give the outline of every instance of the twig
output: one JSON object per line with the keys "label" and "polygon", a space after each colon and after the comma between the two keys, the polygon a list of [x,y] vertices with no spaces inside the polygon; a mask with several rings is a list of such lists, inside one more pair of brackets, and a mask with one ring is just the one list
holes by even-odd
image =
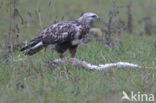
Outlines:
{"label": "twig", "polygon": [[140,66],[137,64],[130,63],[126,62],[122,62],[112,63],[104,64],[94,65],[89,63],[85,61],[81,61],[75,58],[71,58],[71,59],[66,60],[68,59],[63,60],[59,59],[52,60],[52,65],[53,67],[57,67],[61,65],[69,65],[79,68],[84,68],[90,70],[101,70],[99,71],[104,70],[106,70],[110,68],[133,68],[131,69],[136,68],[145,68],[141,66]]}
{"label": "twig", "polygon": [[37,12],[38,14],[40,26],[41,30],[43,30],[42,19],[41,20],[40,8],[39,8]]}
{"label": "twig", "polygon": [[127,25],[127,29],[129,33],[132,33],[133,31],[133,26],[132,24],[133,20],[132,15],[131,11],[132,13],[131,7],[132,9],[132,2],[130,1],[127,6],[127,19],[128,17]]}

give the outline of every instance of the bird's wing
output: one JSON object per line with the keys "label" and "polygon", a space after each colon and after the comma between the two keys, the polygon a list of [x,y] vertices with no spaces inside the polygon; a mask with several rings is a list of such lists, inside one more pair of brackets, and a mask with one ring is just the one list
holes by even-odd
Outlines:
{"label": "bird's wing", "polygon": [[62,43],[64,42],[73,40],[75,37],[75,35],[78,35],[79,31],[80,28],[77,28],[77,24],[76,24],[73,22],[60,22],[62,23],[58,23],[53,25],[46,29],[41,33],[43,42],[46,44]]}

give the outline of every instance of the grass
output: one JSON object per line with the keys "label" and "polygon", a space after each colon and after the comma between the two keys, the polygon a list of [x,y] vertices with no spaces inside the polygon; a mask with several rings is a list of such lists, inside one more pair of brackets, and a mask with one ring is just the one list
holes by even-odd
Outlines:
{"label": "grass", "polygon": [[[150,36],[145,35],[141,36],[139,34],[142,26],[136,22],[143,17],[149,15],[155,19],[155,11],[152,9],[156,4],[155,0],[137,0],[139,1],[133,0],[134,32],[133,34],[129,34],[125,32],[120,36],[114,36],[112,37],[119,40],[123,43],[120,46],[112,50],[107,48],[103,43],[94,41],[79,47],[77,55],[77,59],[85,60],[91,63],[96,64],[103,64],[112,62],[125,61],[145,66],[150,68],[146,68],[132,70],[128,70],[124,68],[117,69],[113,68],[107,71],[90,71],[83,69],[74,68],[69,66],[65,66],[55,69],[50,66],[49,62],[53,59],[58,58],[57,54],[50,50],[45,51],[47,52],[42,51],[34,56],[28,57],[17,51],[13,53],[9,56],[9,61],[5,63],[5,60],[2,56],[3,52],[0,53],[1,58],[0,59],[0,103],[71,103],[75,102],[80,103],[121,103],[122,92],[124,89],[129,95],[131,91],[145,93],[151,93],[156,94],[156,77],[155,79],[156,71],[156,50],[153,45],[156,40],[156,35],[154,34]],[[19,25],[20,30],[19,37],[19,42],[29,40],[41,31],[40,28],[38,17],[35,13],[35,11],[40,5],[43,26],[46,27],[52,24],[56,16],[58,16],[60,21],[62,16],[65,16],[65,20],[69,20],[69,16],[73,16],[75,18],[79,17],[81,12],[92,11],[102,16],[104,20],[108,20],[108,12],[112,7],[112,0],[97,0],[96,2],[93,0],[67,0],[69,1],[61,0],[54,0],[51,6],[47,6],[49,1],[47,0],[37,0],[39,1],[31,0],[16,0],[19,2],[16,6],[25,20],[29,20],[30,19],[34,21],[33,23],[25,24],[24,25],[20,24],[20,19],[15,20]],[[6,10],[5,5],[9,1],[1,0],[4,4],[1,9],[0,12],[3,16],[0,16],[0,22],[4,22],[4,24],[0,24],[0,29],[2,30],[0,33],[0,46],[1,46],[0,50],[2,51],[4,47],[4,43],[7,39],[7,31],[9,24],[9,14]],[[119,17],[125,20],[126,18],[126,9],[122,7]],[[125,7],[129,1],[123,0],[116,0],[117,4]],[[32,17],[27,16],[27,11],[32,12]],[[24,89],[20,86],[18,85],[24,85]],[[149,9],[146,11],[147,7]]]}

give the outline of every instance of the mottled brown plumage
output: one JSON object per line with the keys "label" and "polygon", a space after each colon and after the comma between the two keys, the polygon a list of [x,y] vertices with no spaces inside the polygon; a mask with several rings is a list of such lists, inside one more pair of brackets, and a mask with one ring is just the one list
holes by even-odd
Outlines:
{"label": "mottled brown plumage", "polygon": [[98,19],[99,18],[96,14],[92,13],[86,13],[78,19],[74,21],[60,22],[53,25],[44,30],[40,34],[40,35],[31,40],[26,46],[21,49],[21,51],[25,51],[25,54],[28,55],[32,55],[36,53],[42,49],[43,48],[48,46],[49,45],[54,45],[55,49],[60,55],[60,57],[64,57],[66,55],[64,55],[67,50],[69,50],[71,57],[75,57],[76,53],[76,50],[82,39],[88,34],[92,23]]}

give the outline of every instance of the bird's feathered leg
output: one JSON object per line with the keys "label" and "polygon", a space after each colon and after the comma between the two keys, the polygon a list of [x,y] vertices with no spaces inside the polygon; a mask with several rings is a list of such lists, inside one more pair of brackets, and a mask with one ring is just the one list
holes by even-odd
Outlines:
{"label": "bird's feathered leg", "polygon": [[75,58],[77,50],[77,46],[77,45],[70,48],[69,49],[70,54],[72,58]]}
{"label": "bird's feathered leg", "polygon": [[62,53],[59,53],[59,57],[65,61],[67,60],[66,53],[66,51]]}

